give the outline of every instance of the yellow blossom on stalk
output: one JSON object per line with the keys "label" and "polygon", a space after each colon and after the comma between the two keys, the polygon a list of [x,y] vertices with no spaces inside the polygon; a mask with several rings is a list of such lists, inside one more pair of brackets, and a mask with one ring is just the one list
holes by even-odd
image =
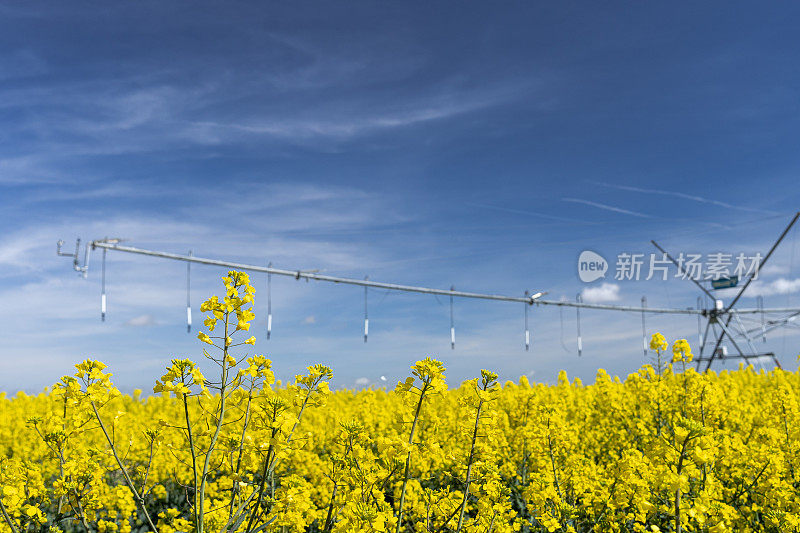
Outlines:
{"label": "yellow blossom on stalk", "polygon": [[[247,331],[250,327],[250,323],[255,317],[254,312],[250,309],[241,309],[237,311],[237,329]],[[246,295],[245,298],[249,297],[249,295]]]}
{"label": "yellow blossom on stalk", "polygon": [[271,369],[272,362],[263,355],[255,355],[247,359],[248,366],[239,370],[238,378],[241,379],[248,378],[252,380],[263,380],[264,387],[268,387],[275,382],[274,374]]}
{"label": "yellow blossom on stalk", "polygon": [[107,366],[103,363],[99,361],[86,359],[81,363],[74,366],[78,372],[74,375],[79,378],[85,378],[97,380],[112,375],[110,374],[103,374],[103,371]]}
{"label": "yellow blossom on stalk", "polygon": [[691,362],[692,361],[693,355],[691,351],[691,347],[686,339],[679,339],[674,342],[672,352],[673,350],[673,355],[672,362],[680,362],[678,361]]}
{"label": "yellow blossom on stalk", "polygon": [[664,336],[660,333],[656,333],[652,335],[651,340],[649,345],[651,350],[656,351],[663,351],[668,348],[668,344]]}
{"label": "yellow blossom on stalk", "polygon": [[308,375],[295,375],[295,383],[287,387],[295,395],[295,403],[301,404],[310,402],[320,407],[325,401],[326,396],[330,394],[329,384],[328,380],[332,378],[333,372],[330,367],[320,364],[317,364],[307,367]]}
{"label": "yellow blossom on stalk", "polygon": [[167,372],[156,383],[153,389],[155,393],[169,392],[173,393],[177,396],[192,393],[191,387],[195,385],[200,387],[201,392],[207,393],[206,380],[196,363],[188,359],[173,359],[171,366],[167,368]]}
{"label": "yellow blossom on stalk", "polygon": [[[447,390],[444,374],[445,366],[439,361],[428,357],[419,361],[411,367],[412,375],[419,379],[422,387],[426,387],[431,393],[440,392]],[[399,382],[396,390],[399,392],[407,392],[413,387],[415,382],[414,377],[409,377],[403,382]]]}
{"label": "yellow blossom on stalk", "polygon": [[118,395],[119,391],[114,386],[110,379],[113,374],[104,372],[106,365],[100,361],[87,359],[75,366],[77,372],[73,375],[76,377],[64,376],[56,386],[57,389],[61,389],[59,393],[63,392],[69,397],[79,397],[84,396],[91,401],[105,402]]}

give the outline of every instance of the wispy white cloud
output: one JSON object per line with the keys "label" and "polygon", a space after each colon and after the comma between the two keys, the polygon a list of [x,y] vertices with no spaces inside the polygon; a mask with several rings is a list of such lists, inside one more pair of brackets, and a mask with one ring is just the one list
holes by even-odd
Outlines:
{"label": "wispy white cloud", "polygon": [[616,284],[604,282],[600,285],[585,288],[581,293],[583,301],[590,303],[598,303],[615,302],[620,300],[620,287]]}
{"label": "wispy white cloud", "polygon": [[346,140],[381,131],[405,128],[448,119],[513,101],[525,93],[516,83],[477,91],[456,90],[451,92],[418,95],[400,102],[387,102],[369,107],[349,101],[340,101],[329,107],[290,116],[276,114],[266,117],[249,117],[238,120],[187,120],[185,134],[200,142],[204,140],[209,144],[223,143],[232,136],[240,138],[245,135],[267,137],[284,140],[306,141],[316,138],[326,138],[336,140]]}
{"label": "wispy white cloud", "polygon": [[132,327],[147,327],[155,325],[156,321],[154,317],[150,314],[142,314],[144,315],[139,315],[128,320],[124,323],[125,326]]}
{"label": "wispy white cloud", "polygon": [[[21,220],[18,228],[8,228],[0,240],[0,277],[27,272],[45,272],[56,266],[60,272],[70,269],[69,259],[56,257],[55,244],[58,239],[66,240],[65,251],[72,252],[75,235],[86,241],[107,236],[128,239],[131,244],[169,251],[183,251],[193,246],[196,255],[247,258],[260,257],[259,264],[267,259],[277,266],[306,269],[315,268],[338,270],[364,269],[394,259],[379,250],[366,251],[358,240],[350,239],[350,232],[379,223],[384,224],[397,221],[392,209],[383,199],[366,195],[357,189],[299,184],[276,184],[274,198],[269,187],[254,187],[252,193],[245,188],[228,191],[221,189],[206,195],[208,205],[192,196],[186,200],[191,208],[179,203],[170,211],[144,217],[129,214],[109,218],[94,215],[104,207],[87,207],[79,214],[65,209],[63,217],[54,212],[48,220]],[[128,184],[110,184],[96,189],[89,187],[66,193],[72,199],[126,196]],[[203,213],[221,211],[231,213],[231,225],[205,217]],[[132,256],[112,253],[108,259],[116,265],[133,261]],[[255,205],[259,209],[238,209],[240,194],[248,197],[247,207]],[[173,195],[174,191],[155,186],[162,195]],[[97,269],[98,251],[92,255],[92,270]],[[246,227],[240,226],[243,214],[247,221]]]}
{"label": "wispy white cloud", "polygon": [[[745,294],[750,297],[763,296],[786,295],[800,292],[800,278],[793,279],[781,278],[771,281],[754,280],[748,288]],[[737,291],[733,290],[729,293],[734,293]]]}
{"label": "wispy white cloud", "polygon": [[575,198],[565,197],[560,200],[568,202],[582,204],[613,212],[644,218],[653,218],[652,216],[642,213],[629,210],[592,201]]}
{"label": "wispy white cloud", "polygon": [[39,260],[45,247],[51,254],[55,256],[55,242],[53,238],[57,233],[51,228],[34,225],[15,232],[6,234],[0,242],[0,266],[16,269],[25,269],[31,271],[40,271],[45,267]]}
{"label": "wispy white cloud", "polygon": [[[257,83],[223,75],[189,84],[179,81],[187,76],[181,71],[167,71],[144,77],[140,75],[122,76],[85,83],[73,81],[0,90],[0,108],[31,111],[4,134],[17,137],[17,151],[27,149],[26,157],[47,152],[49,158],[162,151],[178,147],[262,143],[266,140],[306,145],[314,141],[346,141],[369,134],[427,124],[510,103],[543,91],[543,79],[504,80],[475,87],[466,84],[459,78],[436,80],[414,92],[399,97],[393,94],[374,94],[367,100],[353,97],[360,78],[350,78],[351,90],[340,90],[299,109],[282,100],[294,98],[294,93],[278,94],[268,80]],[[258,98],[263,103],[249,109],[246,115],[237,115],[228,103]],[[318,92],[325,90],[325,80],[314,83]]]}
{"label": "wispy white cloud", "polygon": [[735,205],[718,200],[706,198],[701,196],[680,192],[621,185],[604,182],[591,182],[604,187],[633,192],[655,195],[669,196],[706,204],[743,211],[770,214],[779,214],[775,211],[760,209],[748,206]]}
{"label": "wispy white cloud", "polygon": [[46,61],[31,50],[22,48],[0,54],[0,80],[20,79],[43,74],[48,70]]}
{"label": "wispy white cloud", "polygon": [[[23,88],[0,88],[0,108],[21,115],[20,119],[7,125],[0,138],[7,146],[14,145],[13,153],[0,149],[0,184],[75,182],[75,167],[83,168],[97,157],[137,154],[173,154],[182,150],[195,150],[190,157],[200,157],[198,149],[212,157],[210,150],[231,146],[246,147],[259,146],[271,152],[299,148],[325,152],[337,152],[354,141],[463,118],[477,112],[509,104],[543,91],[541,80],[513,80],[475,87],[447,79],[434,81],[409,94],[375,94],[365,101],[358,91],[341,89],[322,98],[311,97],[312,104],[298,109],[294,102],[296,95],[290,91],[278,94],[268,83],[243,83],[240,78],[221,76],[186,85],[181,72],[164,72],[145,77],[136,75],[94,80],[90,83],[65,81],[44,85],[31,84]],[[260,100],[259,106],[246,107],[247,114],[239,114],[230,102]],[[318,81],[320,86],[316,91],[324,91],[324,81]]]}
{"label": "wispy white cloud", "polygon": [[47,184],[60,183],[68,179],[63,172],[59,171],[53,164],[53,158],[49,155],[39,155],[11,156],[3,157],[0,151],[0,184],[13,185]]}
{"label": "wispy white cloud", "polygon": [[759,276],[785,275],[789,273],[789,268],[787,265],[771,263],[759,268]]}
{"label": "wispy white cloud", "polygon": [[60,186],[51,184],[47,186],[39,187],[33,192],[20,199],[27,204],[58,201],[64,203],[76,200],[96,200],[100,199],[156,197],[169,193],[167,189],[154,183],[141,183],[96,181],[87,180],[79,186]]}
{"label": "wispy white cloud", "polygon": [[563,217],[539,212],[531,209],[529,210],[518,209],[501,206],[490,205],[482,203],[467,202],[466,205],[467,205],[498,211],[507,212],[507,213],[524,215],[553,220],[573,223],[578,224],[591,224],[591,222],[587,222],[573,218]]}

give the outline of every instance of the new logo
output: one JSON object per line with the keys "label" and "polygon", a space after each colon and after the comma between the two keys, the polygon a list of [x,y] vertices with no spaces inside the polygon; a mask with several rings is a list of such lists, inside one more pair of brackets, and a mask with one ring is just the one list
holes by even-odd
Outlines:
{"label": "new logo", "polygon": [[608,262],[601,256],[595,252],[586,250],[581,253],[578,260],[578,274],[581,281],[587,283],[591,282],[604,277],[608,269]]}

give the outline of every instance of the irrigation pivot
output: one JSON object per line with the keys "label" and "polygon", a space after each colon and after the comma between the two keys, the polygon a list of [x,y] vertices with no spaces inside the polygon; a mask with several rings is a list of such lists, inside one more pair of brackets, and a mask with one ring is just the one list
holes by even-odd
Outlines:
{"label": "irrigation pivot", "polygon": [[[683,277],[692,281],[715,305],[702,311],[701,315],[707,319],[705,331],[701,336],[700,350],[696,362],[698,371],[703,362],[707,371],[715,359],[744,359],[748,364],[753,359],[766,357],[771,359],[779,369],[780,364],[774,352],[758,352],[755,347],[754,333],[760,333],[765,342],[767,329],[763,317],[765,312],[790,312],[789,316],[772,322],[771,326],[777,327],[790,325],[800,313],[798,309],[763,309],[763,301],[759,301],[758,307],[754,310],[737,310],[735,307],[744,293],[780,244],[800,217],[800,212],[797,212],[764,257],[760,264],[748,277],[739,291],[727,306],[698,281],[690,276]],[[763,327],[754,330],[746,328],[741,319],[741,313],[761,313]],[[654,240],[650,242],[669,259],[685,275],[684,267]],[[738,283],[739,279],[733,280],[728,278],[723,283],[711,284],[714,289],[732,288]],[[736,351],[729,354],[726,346],[722,344],[726,337]],[[708,353],[705,347],[710,344],[714,345]],[[708,343],[710,330],[713,342]],[[739,343],[747,344],[744,348]]]}
{"label": "irrigation pivot", "polygon": [[[755,348],[754,337],[759,337],[766,342],[766,334],[780,327],[799,327],[800,308],[765,308],[760,298],[756,308],[737,308],[736,304],[758,274],[757,270],[744,280],[742,287],[727,307],[710,291],[736,286],[740,279],[720,279],[709,289],[685,272],[683,265],[653,240],[652,244],[703,292],[703,297],[698,298],[696,307],[678,308],[651,307],[647,305],[647,297],[642,297],[640,306],[614,305],[584,302],[580,293],[574,301],[545,299],[546,291],[540,291],[516,296],[455,290],[453,286],[447,289],[374,281],[367,276],[361,279],[325,275],[316,270],[280,269],[271,264],[263,266],[199,257],[190,252],[185,255],[121,245],[122,239],[104,239],[91,241],[85,245],[82,265],[79,259],[81,240],[77,240],[74,253],[62,252],[63,241],[57,242],[57,255],[73,258],[73,269],[86,279],[92,250],[102,250],[102,274],[101,317],[106,318],[105,279],[105,256],[109,251],[187,262],[187,331],[191,330],[191,307],[189,299],[191,264],[202,264],[267,274],[267,340],[271,337],[273,316],[271,283],[273,275],[338,284],[364,287],[364,314],[363,341],[367,342],[369,333],[368,288],[392,291],[448,296],[449,300],[450,320],[450,346],[455,350],[454,298],[465,298],[525,304],[524,324],[524,349],[529,350],[531,343],[527,306],[575,307],[577,327],[577,351],[579,356],[585,352],[580,322],[582,309],[635,313],[641,315],[644,353],[647,348],[645,314],[671,314],[697,316],[700,351],[697,360],[698,369],[705,362],[707,370],[715,359],[740,358],[748,361],[769,356],[779,367],[778,359],[773,352],[759,353]],[[798,211],[767,253],[759,267],[763,267],[800,217]],[[758,326],[748,326],[742,321],[748,317],[760,318]],[[726,346],[721,343],[727,338],[736,352],[728,354]],[[765,315],[778,313],[788,314],[784,317],[768,320]],[[704,318],[706,322],[704,333],[701,326]],[[703,305],[710,298],[711,306]],[[713,344],[713,348],[709,353],[706,348]]]}

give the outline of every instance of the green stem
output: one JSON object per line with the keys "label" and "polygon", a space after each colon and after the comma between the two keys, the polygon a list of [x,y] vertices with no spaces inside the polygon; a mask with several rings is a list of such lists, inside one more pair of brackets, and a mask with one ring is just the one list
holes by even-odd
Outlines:
{"label": "green stem", "polygon": [[[127,470],[122,463],[116,451],[116,448],[108,433],[96,407],[94,401],[89,401],[92,407],[96,418],[102,431],[105,436],[114,457],[135,500],[144,514],[151,529],[154,533],[157,533],[157,528],[153,523],[144,503],[143,499],[139,494],[133,484],[128,474]],[[79,508],[80,506],[80,502],[78,502]]]}
{"label": "green stem", "polygon": [[481,400],[478,405],[473,431],[470,452],[469,451],[465,488],[458,521],[456,533],[460,533],[463,523],[463,519],[468,498],[471,481],[471,473],[474,456],[474,452],[477,439],[481,412],[483,401]]}
{"label": "green stem", "polygon": [[197,526],[200,522],[198,511],[198,474],[196,457],[196,453],[188,408],[188,401],[187,394],[184,392],[183,397],[184,411],[188,436],[189,445],[192,459],[193,485],[192,484],[194,502],[193,511],[195,518],[195,525]]}
{"label": "green stem", "polygon": [[[252,386],[248,395],[248,399],[246,407],[244,423],[239,444],[237,461],[234,473],[238,475],[241,468],[241,463],[244,445],[244,441],[249,422],[250,414],[250,410],[252,399]],[[239,490],[239,481],[233,481],[229,516],[233,516],[234,506]]]}
{"label": "green stem", "polygon": [[[287,446],[291,442],[293,435],[301,420],[305,409],[313,391],[316,386],[321,379],[321,378],[314,383],[308,390],[301,404],[296,421],[295,421],[291,430],[287,437],[286,442]],[[275,469],[278,463],[278,458],[277,454],[269,467],[269,475],[271,478],[274,474]]]}
{"label": "green stem", "polygon": [[548,452],[551,464],[552,471],[554,483],[559,498],[563,499],[560,489],[557,472],[555,461],[552,439],[550,432],[550,422],[548,419],[548,434],[547,436]]}
{"label": "green stem", "polygon": [[676,491],[674,500],[675,516],[675,529],[676,533],[681,533],[682,529],[680,519],[681,492],[680,483],[680,476],[682,471],[683,461],[685,457],[687,445],[691,435],[687,435],[682,445],[678,462],[676,468],[676,472],[678,476],[679,485]]}
{"label": "green stem", "polygon": [[[401,492],[398,513],[398,519],[396,529],[396,533],[400,533],[401,529],[405,497],[405,493],[410,474],[411,454],[411,450],[409,449],[406,462],[403,482]],[[426,382],[420,392],[420,397],[416,408],[408,443],[410,447],[413,443],[413,439],[424,397],[430,383]]]}
{"label": "green stem", "polygon": [[[269,464],[270,463],[274,445],[270,444],[264,463],[257,498],[245,531],[249,533],[252,529],[256,517],[260,508],[267,477]],[[271,438],[275,439],[276,429],[272,430]]]}
{"label": "green stem", "polygon": [[220,403],[217,412],[218,417],[216,427],[207,451],[205,457],[202,473],[200,480],[200,488],[198,498],[198,505],[199,509],[198,514],[197,533],[203,533],[204,527],[204,500],[206,485],[211,457],[216,445],[224,419],[225,411],[227,378],[228,374],[227,362],[230,312],[226,311],[224,321],[223,351],[222,362],[222,373],[220,385]]}
{"label": "green stem", "polygon": [[326,519],[323,530],[323,533],[330,533],[333,523],[333,512],[335,501],[336,494],[338,485],[335,481],[334,484],[331,495],[331,499],[329,505]]}
{"label": "green stem", "polygon": [[89,526],[86,519],[82,506],[80,502],[80,496],[75,488],[72,490],[73,494],[76,500],[77,509],[80,520],[86,532],[89,533]]}
{"label": "green stem", "polygon": [[13,533],[18,533],[18,531],[12,520],[8,514],[6,509],[2,501],[2,498],[0,498],[0,512],[2,512],[3,517],[6,522],[9,526]]}

